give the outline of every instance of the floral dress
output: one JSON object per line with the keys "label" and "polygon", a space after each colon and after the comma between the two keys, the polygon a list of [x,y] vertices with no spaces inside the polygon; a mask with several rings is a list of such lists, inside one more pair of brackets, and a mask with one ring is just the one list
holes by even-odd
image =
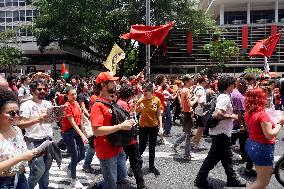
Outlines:
{"label": "floral dress", "polygon": [[[20,155],[27,151],[27,146],[23,136],[20,129],[15,127],[13,128],[19,133],[15,136],[14,137],[2,140],[0,140],[0,162],[4,161],[9,159]],[[2,173],[3,174],[9,174],[17,172],[24,168],[26,164],[26,162],[21,162],[12,167],[8,170]]]}

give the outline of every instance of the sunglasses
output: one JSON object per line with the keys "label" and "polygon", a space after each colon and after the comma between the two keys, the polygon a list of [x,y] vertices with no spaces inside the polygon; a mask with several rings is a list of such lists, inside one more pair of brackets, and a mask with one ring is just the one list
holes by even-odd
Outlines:
{"label": "sunglasses", "polygon": [[39,92],[48,90],[45,88],[37,88],[37,89]]}
{"label": "sunglasses", "polygon": [[20,116],[20,111],[18,110],[16,111],[10,111],[6,113],[10,115],[9,116],[13,118],[17,116]]}

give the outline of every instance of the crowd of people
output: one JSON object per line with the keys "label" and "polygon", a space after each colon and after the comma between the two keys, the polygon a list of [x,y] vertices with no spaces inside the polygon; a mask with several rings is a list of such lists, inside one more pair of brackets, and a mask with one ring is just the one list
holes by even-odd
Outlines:
{"label": "crowd of people", "polygon": [[[40,73],[18,77],[10,76],[6,78],[0,78],[0,189],[33,189],[38,185],[40,189],[48,189],[49,181],[49,172],[54,158],[60,166],[61,152],[65,147],[71,159],[70,164],[64,168],[73,188],[84,188],[76,174],[79,162],[84,161],[83,168],[85,172],[92,173],[95,169],[90,165],[95,154],[100,162],[103,181],[96,183],[88,188],[109,189],[116,189],[119,183],[123,183],[128,175],[134,175],[138,189],[146,189],[148,184],[144,181],[142,168],[143,164],[142,156],[148,145],[149,151],[149,172],[157,176],[161,174],[155,163],[156,143],[165,144],[167,137],[173,137],[171,132],[173,124],[181,124],[183,129],[181,134],[171,146],[173,152],[177,153],[177,149],[181,143],[185,141],[184,153],[183,158],[187,161],[192,161],[192,149],[205,149],[202,137],[212,137],[212,144],[208,153],[199,170],[194,181],[195,186],[201,188],[214,188],[207,180],[209,172],[221,161],[227,176],[227,187],[246,187],[250,189],[264,189],[269,184],[273,169],[274,149],[277,135],[284,124],[284,118],[280,118],[277,122],[268,115],[267,111],[282,110],[284,103],[284,78],[257,77],[253,74],[248,73],[238,77],[222,75],[209,78],[205,75],[186,75],[169,79],[166,75],[157,75],[153,81],[144,79],[143,71],[136,76],[118,78],[113,76],[108,72],[102,72],[96,77],[84,78],[74,76],[68,80],[60,79],[53,81],[49,75]],[[233,167],[233,159],[232,146],[236,144],[238,139],[242,160],[246,162],[245,172],[247,176],[255,177],[255,181],[247,186],[239,180],[236,172]],[[53,123],[49,122],[48,111],[57,106],[62,114],[56,124],[60,130],[62,141],[52,143],[54,134]],[[205,115],[214,104],[214,111],[211,116],[217,121],[214,127],[209,128],[204,121]],[[91,135],[87,132],[88,128],[88,120],[92,129]],[[46,141],[50,141],[45,149],[40,149]],[[128,157],[131,167],[127,170],[126,161]],[[24,173],[29,166],[29,175],[27,179]]]}

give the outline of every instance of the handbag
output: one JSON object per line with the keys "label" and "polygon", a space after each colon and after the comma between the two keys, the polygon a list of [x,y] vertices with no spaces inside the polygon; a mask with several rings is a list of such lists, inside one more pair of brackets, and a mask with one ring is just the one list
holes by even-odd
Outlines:
{"label": "handbag", "polygon": [[84,127],[85,131],[85,134],[87,135],[87,139],[88,138],[94,135],[93,132],[90,120],[86,117],[84,113],[82,113],[81,118],[81,126]]}

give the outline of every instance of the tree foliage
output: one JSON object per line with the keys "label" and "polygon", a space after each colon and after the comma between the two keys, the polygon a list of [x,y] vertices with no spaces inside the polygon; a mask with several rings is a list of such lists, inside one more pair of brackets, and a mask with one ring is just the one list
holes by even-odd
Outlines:
{"label": "tree foliage", "polygon": [[1,69],[5,69],[9,68],[10,65],[16,65],[25,62],[26,58],[24,57],[23,56],[23,52],[17,48],[17,40],[18,36],[16,32],[12,30],[5,30],[7,31],[0,32],[0,67]]}
{"label": "tree foliage", "polygon": [[259,68],[247,68],[242,72],[247,73],[252,73],[258,75],[264,72],[263,71],[263,70]]}
{"label": "tree foliage", "polygon": [[213,41],[208,44],[204,45],[203,49],[209,54],[211,60],[218,63],[219,64],[224,64],[235,58],[239,55],[240,51],[237,45],[234,41],[230,40],[220,40],[219,37],[220,34],[219,33],[215,35],[213,33]]}
{"label": "tree foliage", "polygon": [[[145,24],[145,11],[146,13],[145,1],[137,0],[55,0],[37,0],[36,4],[40,11],[40,16],[36,19],[34,33],[37,38],[38,44],[42,50],[52,42],[57,41],[61,45],[70,45],[89,54],[89,62],[100,65],[106,58],[115,42],[126,51],[125,67],[133,68],[133,64],[138,70],[144,67],[145,63],[145,47],[142,43],[134,47],[130,40],[123,40],[118,37],[122,34],[129,32],[130,26],[134,24]],[[213,21],[201,11],[197,10],[195,0],[156,0],[151,2],[151,23],[154,25],[164,24],[169,21],[176,21],[175,27],[185,28],[196,33],[200,33],[209,27],[213,25]],[[138,53],[134,53],[136,58],[133,58],[133,51]],[[131,55],[130,60],[126,55]]]}

